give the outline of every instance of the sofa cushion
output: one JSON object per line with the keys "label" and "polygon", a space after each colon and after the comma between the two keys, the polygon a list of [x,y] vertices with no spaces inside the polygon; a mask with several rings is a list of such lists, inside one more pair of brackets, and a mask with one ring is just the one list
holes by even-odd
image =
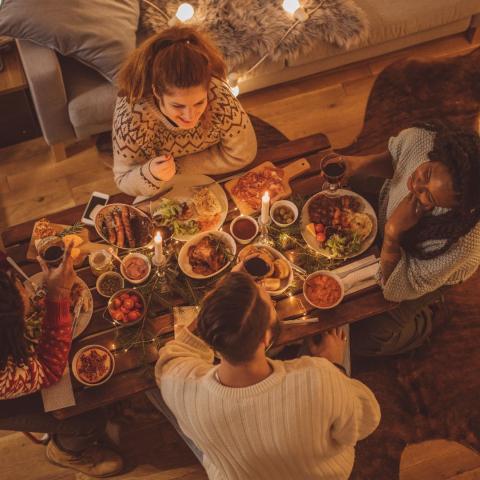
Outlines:
{"label": "sofa cushion", "polygon": [[75,131],[77,138],[83,138],[93,133],[97,133],[102,130],[110,130],[112,123],[113,113],[117,92],[115,87],[95,71],[70,58],[60,58],[60,64],[61,64],[68,102],[68,110],[71,123]]}
{"label": "sofa cushion", "polygon": [[[367,40],[357,48],[373,45],[378,45],[394,39],[405,37],[420,32],[425,31],[469,17],[480,12],[480,0],[428,0],[424,1],[416,0],[357,0],[358,5],[364,10],[370,23],[370,34]],[[320,42],[313,53],[298,58],[287,63],[291,66],[302,65],[333,56],[345,53],[345,50]]]}
{"label": "sofa cushion", "polygon": [[6,35],[16,38],[29,40],[42,46],[49,47],[66,56],[71,56],[95,69],[110,81],[114,79],[127,55],[135,48],[137,26],[139,15],[139,0],[0,0],[0,35]]}

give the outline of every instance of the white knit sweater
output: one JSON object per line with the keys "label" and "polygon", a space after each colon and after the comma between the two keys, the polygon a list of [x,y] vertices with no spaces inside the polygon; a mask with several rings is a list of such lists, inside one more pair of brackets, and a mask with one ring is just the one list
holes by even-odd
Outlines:
{"label": "white knit sweater", "polygon": [[175,416],[182,430],[204,454],[203,463],[210,480],[306,480],[310,479],[337,480],[347,479],[351,472],[354,460],[354,445],[374,431],[380,420],[380,408],[372,392],[360,382],[349,378],[324,358],[304,357],[286,362],[269,360],[273,368],[272,374],[263,381],[246,388],[232,388],[223,386],[214,378],[217,367],[213,366],[213,351],[185,327],[181,326],[176,329],[176,338],[161,349],[156,367],[156,380],[166,403]]}
{"label": "white knit sweater", "polygon": [[[409,256],[402,248],[401,259],[387,281],[383,285],[383,292],[386,299],[399,302],[417,298],[434,291],[444,285],[451,285],[465,280],[474,274],[480,264],[480,221],[470,232],[461,238],[445,253],[435,258],[428,260],[422,260]],[[380,194],[379,221],[379,230],[383,232],[385,224],[403,198],[408,195],[407,179],[420,164],[429,161],[428,153],[433,149],[435,133],[419,128],[410,128],[402,131],[398,136],[390,139],[388,147],[394,163],[395,171],[392,179],[386,181]],[[423,242],[422,246],[426,251],[444,245],[444,240]],[[447,211],[447,209],[436,207],[430,214],[438,215]]]}
{"label": "white knit sweater", "polygon": [[237,99],[232,94],[228,86],[220,79],[213,77],[210,84],[208,94],[208,107],[195,128],[185,129],[175,126],[158,108],[152,96],[148,96],[133,105],[129,104],[126,97],[117,97],[113,121],[112,135],[114,164],[113,170],[116,183],[121,190],[133,196],[155,194],[165,184],[151,173],[150,162],[159,155],[172,154],[176,162],[177,173],[196,174],[219,174],[237,170],[246,166],[255,158],[257,147],[255,132],[248,116]]}

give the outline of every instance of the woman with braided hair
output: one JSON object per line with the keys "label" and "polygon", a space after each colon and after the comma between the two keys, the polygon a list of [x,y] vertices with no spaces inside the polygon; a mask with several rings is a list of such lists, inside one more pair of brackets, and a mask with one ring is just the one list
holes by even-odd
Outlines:
{"label": "woman with braided hair", "polygon": [[72,338],[72,320],[70,312],[70,292],[76,278],[71,255],[72,244],[66,248],[61,266],[49,270],[45,263],[41,262],[47,294],[45,300],[46,313],[42,323],[42,333],[37,344],[28,345],[25,336],[25,319],[32,307],[29,295],[21,282],[7,264],[5,255],[0,251],[0,430],[27,431],[50,433],[52,437],[46,448],[46,457],[53,464],[80,471],[91,476],[104,477],[118,473],[123,467],[123,461],[117,453],[107,448],[93,444],[103,434],[106,422],[104,414],[98,410],[60,421],[44,410],[40,390],[49,387],[60,380],[67,364]]}
{"label": "woman with braided hair", "polygon": [[372,355],[401,353],[420,346],[432,331],[432,312],[429,307],[440,295],[441,287],[462,282],[475,273],[480,263],[480,140],[477,133],[466,131],[435,121],[401,131],[398,136],[390,138],[387,152],[359,157],[346,157],[348,175],[384,177],[386,180],[380,193],[379,208],[379,228],[383,235],[379,279],[386,299],[402,303],[392,312],[357,323],[352,330],[352,349],[358,353]]}

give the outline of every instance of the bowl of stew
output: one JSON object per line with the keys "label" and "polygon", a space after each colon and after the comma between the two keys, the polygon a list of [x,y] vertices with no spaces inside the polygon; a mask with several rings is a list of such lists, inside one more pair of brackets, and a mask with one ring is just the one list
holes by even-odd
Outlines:
{"label": "bowl of stew", "polygon": [[330,309],[336,307],[343,300],[345,292],[343,283],[340,277],[332,272],[325,270],[320,270],[309,275],[306,279],[303,286],[303,294],[308,303],[314,307],[320,309]]}
{"label": "bowl of stew", "polygon": [[151,270],[151,265],[150,261],[148,257],[142,254],[138,253],[130,253],[123,258],[120,268],[121,273],[124,278],[129,282],[133,284],[140,284],[147,280],[150,274]]}

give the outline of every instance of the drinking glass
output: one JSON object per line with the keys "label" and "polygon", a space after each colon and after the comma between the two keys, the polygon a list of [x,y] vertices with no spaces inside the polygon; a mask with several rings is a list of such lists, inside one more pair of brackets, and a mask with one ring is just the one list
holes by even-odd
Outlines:
{"label": "drinking glass", "polygon": [[322,186],[322,190],[327,190],[333,192],[339,188],[346,171],[346,165],[344,160],[342,156],[337,153],[333,152],[328,154],[322,159],[321,164],[321,170],[324,177],[326,181]]}

